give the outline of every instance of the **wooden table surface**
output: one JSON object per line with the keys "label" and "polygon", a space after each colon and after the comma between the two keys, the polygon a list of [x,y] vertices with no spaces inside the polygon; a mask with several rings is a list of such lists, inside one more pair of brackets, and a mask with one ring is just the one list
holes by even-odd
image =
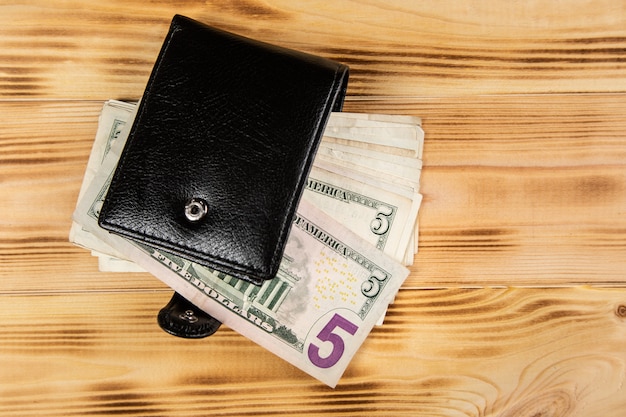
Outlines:
{"label": "wooden table surface", "polygon": [[[625,416],[626,401],[626,5],[616,0],[442,1],[337,0],[330,2],[307,0],[154,1],[36,0],[16,2],[0,1],[0,416],[64,416],[103,414],[157,416],[333,415],[340,416],[495,416],[506,417]],[[375,328],[334,390],[329,388],[227,328],[207,339],[192,341],[167,336],[156,324],[155,314],[168,300],[172,292],[150,274],[101,273],[89,253],[68,243],[70,221],[103,102],[109,98],[135,100],[140,97],[170,21],[177,12],[230,31],[339,60],[352,66],[346,111],[421,115],[426,133],[420,219],[420,251],[383,327]]]}

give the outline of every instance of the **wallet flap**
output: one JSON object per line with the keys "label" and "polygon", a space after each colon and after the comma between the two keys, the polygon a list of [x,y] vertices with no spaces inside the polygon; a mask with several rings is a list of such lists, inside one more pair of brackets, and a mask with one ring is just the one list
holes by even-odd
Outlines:
{"label": "wallet flap", "polygon": [[139,106],[136,117],[100,214],[99,223],[104,229],[176,254],[205,266],[258,284],[276,274],[297,206],[318,145],[331,110],[341,107],[348,78],[348,66],[326,59],[261,42],[210,27],[177,14],[173,20]]}

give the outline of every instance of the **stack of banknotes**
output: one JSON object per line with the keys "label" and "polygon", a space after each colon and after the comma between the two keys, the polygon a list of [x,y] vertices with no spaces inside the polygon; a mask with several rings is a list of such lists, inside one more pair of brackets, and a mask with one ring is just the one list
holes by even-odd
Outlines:
{"label": "stack of banknotes", "polygon": [[424,135],[419,117],[348,113],[332,113],[308,179],[286,247],[278,275],[260,286],[236,279],[158,249],[109,233],[98,226],[98,214],[134,118],[137,104],[110,100],[104,104],[70,230],[70,241],[91,251],[98,258],[99,270],[113,272],[150,272],[197,306],[228,326],[328,385],[334,387],[357,351],[375,325],[382,325],[386,311],[409,272],[406,266],[411,265],[418,248],[418,213],[422,197],[419,191]]}

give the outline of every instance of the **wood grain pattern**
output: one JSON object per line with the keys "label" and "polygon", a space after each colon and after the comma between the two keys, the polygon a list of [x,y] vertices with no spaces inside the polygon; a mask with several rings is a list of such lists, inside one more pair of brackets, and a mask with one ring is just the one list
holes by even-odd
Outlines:
{"label": "wood grain pattern", "polygon": [[33,102],[0,101],[0,113],[4,116],[0,130],[0,181],[2,188],[0,196],[0,292],[33,292],[83,291],[91,289],[112,290],[155,287],[164,287],[146,274],[114,274],[104,277],[97,272],[97,264],[88,252],[69,244],[68,237],[71,219],[95,133],[102,102],[51,101]]}
{"label": "wood grain pattern", "polygon": [[3,317],[0,328],[0,414],[4,416],[64,416],[101,414],[134,416],[275,415],[468,416],[530,417],[537,416],[622,416],[626,401],[625,380],[626,356],[622,348],[626,342],[625,295],[620,292],[585,289],[512,290],[403,290],[390,310],[385,324],[373,331],[335,390],[326,387],[225,327],[209,339],[194,341],[177,339],[160,332],[151,313],[170,297],[165,293],[88,294],[0,297]]}
{"label": "wood grain pattern", "polygon": [[0,96],[40,98],[58,97],[88,99],[135,98],[140,96],[173,13],[180,13],[237,33],[334,58],[350,64],[352,71],[349,94],[353,96],[450,96],[503,93],[603,92],[626,92],[624,49],[626,45],[626,10],[621,3],[610,0],[596,0],[501,2],[417,2],[409,0],[334,1],[324,5],[312,0],[293,1],[287,0],[256,1],[252,0],[170,2],[130,0],[119,1],[74,0],[60,2],[0,3]]}
{"label": "wood grain pattern", "polygon": [[[504,417],[622,417],[626,408],[626,216],[626,57],[626,6],[611,0],[495,2],[348,0],[325,2],[310,0],[146,1],[36,0],[0,4],[0,416],[124,415],[129,416],[274,415]],[[340,60],[352,66],[346,110],[422,116],[426,137],[422,190],[425,198],[420,214],[420,250],[410,276],[389,311],[384,325],[374,330],[334,391],[225,327],[204,341],[179,340],[160,331],[154,314],[169,300],[171,291],[149,274],[100,273],[91,254],[68,243],[70,220],[104,99],[139,99],[173,13],[180,13],[237,33]]]}

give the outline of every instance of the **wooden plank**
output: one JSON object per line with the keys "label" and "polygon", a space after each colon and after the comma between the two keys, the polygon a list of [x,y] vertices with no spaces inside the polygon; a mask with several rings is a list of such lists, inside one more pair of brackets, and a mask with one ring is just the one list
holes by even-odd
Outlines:
{"label": "wooden plank", "polygon": [[[623,255],[626,230],[623,208],[626,204],[626,124],[621,107],[625,95],[552,95],[410,100],[349,100],[347,110],[370,112],[391,112],[422,115],[426,138],[422,184],[424,200],[420,213],[420,249],[406,287],[509,285],[624,285],[626,281],[626,259]],[[163,290],[164,286],[147,274],[99,274],[95,260],[86,252],[67,243],[70,220],[92,143],[101,102],[64,101],[26,102],[0,101],[0,112],[7,120],[0,130],[0,292],[108,290],[154,288]],[[41,277],[46,276],[46,286],[42,288]]]}
{"label": "wooden plank", "polygon": [[48,292],[99,289],[165,288],[162,284],[147,274],[99,274],[97,264],[88,252],[68,243],[71,218],[95,133],[102,102],[51,101],[33,102],[6,102],[0,102],[0,113],[4,116],[0,132],[0,292]]}
{"label": "wooden plank", "polygon": [[0,8],[0,96],[23,98],[77,98],[81,99],[138,98],[141,94],[173,14],[181,13],[218,27],[262,40],[333,58],[349,64],[352,70],[349,94],[353,96],[449,96],[506,93],[601,92],[626,92],[626,62],[623,53],[626,43],[626,9],[612,0],[534,1],[465,4],[452,0],[429,2],[375,0],[371,1],[338,0],[324,5],[312,0],[229,1],[146,2],[134,0],[124,1],[69,0],[64,2],[4,3]]}
{"label": "wooden plank", "polygon": [[624,290],[548,289],[402,291],[382,327],[375,328],[334,391],[227,328],[204,340],[182,340],[165,334],[157,327],[153,312],[169,298],[166,293],[70,294],[39,296],[0,296],[2,311],[0,347],[0,414],[4,416],[122,414],[128,416],[199,416],[294,415],[443,416],[622,416],[626,405],[625,385],[626,297]]}

